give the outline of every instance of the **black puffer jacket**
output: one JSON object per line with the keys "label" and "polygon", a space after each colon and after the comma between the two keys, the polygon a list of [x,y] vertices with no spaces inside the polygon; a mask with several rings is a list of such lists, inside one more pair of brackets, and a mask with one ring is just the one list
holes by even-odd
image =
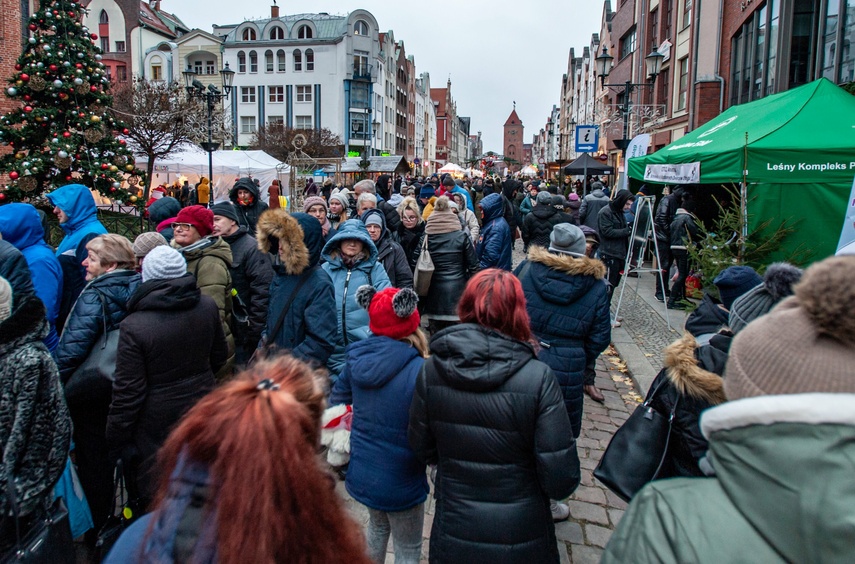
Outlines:
{"label": "black puffer jacket", "polygon": [[681,198],[680,193],[675,193],[664,197],[658,204],[655,212],[654,221],[657,237],[660,245],[665,244],[670,245],[671,224],[678,208]]}
{"label": "black puffer jacket", "polygon": [[[419,309],[422,315],[428,315],[438,319],[457,320],[457,305],[468,280],[480,269],[477,256],[467,231],[457,230],[452,232],[427,235],[428,247],[435,269],[431,279],[428,295],[421,299]],[[413,257],[413,266],[417,263],[421,253],[422,243],[418,244]]]}
{"label": "black puffer jacket", "polygon": [[[262,252],[258,249],[256,239],[247,232],[245,228],[241,227],[234,234],[222,238],[230,245],[232,253],[232,261],[230,270],[233,288],[237,291],[240,298],[248,309],[249,317],[249,328],[243,332],[238,331],[235,335],[235,343],[257,344],[260,338],[266,322],[270,284],[273,278],[273,269],[269,254]],[[235,330],[243,327],[235,324]]]}
{"label": "black puffer jacket", "polygon": [[367,210],[361,219],[364,223],[372,216],[380,217],[382,233],[380,240],[375,242],[378,253],[377,259],[383,266],[393,287],[400,288],[413,288],[413,274],[404,251],[400,244],[393,240],[392,236],[387,227],[385,216],[380,210]]}
{"label": "black puffer jacket", "polygon": [[[54,353],[62,382],[66,383],[75,370],[84,362],[98,339],[103,337],[105,329],[104,312],[106,312],[106,332],[116,328],[127,314],[126,303],[141,282],[139,273],[127,270],[117,270],[100,276],[89,282],[81,293],[72,309],[60,338],[60,342]],[[107,395],[105,399],[109,404],[109,388],[107,388]],[[102,309],[101,295],[104,299],[104,308]]]}
{"label": "black puffer jacket", "polygon": [[680,207],[677,211],[671,224],[670,235],[670,248],[673,250],[679,250],[686,251],[688,246],[693,243],[697,243],[699,236],[699,229],[694,215]]}
{"label": "black puffer jacket", "polygon": [[602,257],[625,260],[628,250],[628,242],[632,228],[627,222],[623,212],[623,208],[627,200],[632,196],[628,190],[620,190],[612,201],[600,210],[598,216],[598,231],[601,241],[599,250]]}
{"label": "black puffer jacket", "polygon": [[569,222],[569,218],[551,205],[542,204],[534,206],[531,213],[527,214],[523,222],[522,236],[524,243],[529,246],[537,246],[548,248],[550,241],[550,236],[553,228],[556,224]]}
{"label": "black puffer jacket", "polygon": [[0,275],[8,281],[12,287],[14,304],[16,306],[26,295],[36,295],[32,281],[32,277],[26,260],[20,251],[8,242],[4,240],[0,239]]}
{"label": "black puffer jacket", "polygon": [[128,302],[128,315],[122,323],[118,351],[118,362],[112,390],[112,400],[105,433],[111,450],[127,454],[130,448],[137,458],[137,482],[143,496],[150,497],[153,493],[151,470],[156,453],[180,417],[200,398],[215,386],[214,373],[226,363],[228,350],[216,303],[197,289],[194,275],[188,273],[177,279],[148,281],[141,285]]}
{"label": "black puffer jacket", "polygon": [[397,238],[405,253],[408,263],[412,268],[416,261],[415,257],[416,251],[419,247],[421,239],[425,229],[425,224],[422,220],[412,229],[407,229],[402,223],[397,232]]}
{"label": "black puffer jacket", "polygon": [[557,382],[549,367],[536,359],[534,349],[528,344],[474,324],[460,324],[437,333],[431,341],[431,353],[418,379],[410,413],[409,442],[422,462],[437,464],[436,508],[430,542],[430,562],[466,562],[539,563],[559,561],[549,500],[566,498],[580,483],[580,467],[569,421]]}
{"label": "black puffer jacket", "polygon": [[[234,185],[229,194],[229,199],[233,202],[237,209],[238,223],[241,227],[245,227],[249,233],[255,234],[258,220],[261,214],[268,209],[268,204],[260,200],[259,189],[252,180],[248,178],[240,178]],[[238,201],[238,191],[242,189],[246,190],[251,193],[253,200],[251,204],[245,205]]]}

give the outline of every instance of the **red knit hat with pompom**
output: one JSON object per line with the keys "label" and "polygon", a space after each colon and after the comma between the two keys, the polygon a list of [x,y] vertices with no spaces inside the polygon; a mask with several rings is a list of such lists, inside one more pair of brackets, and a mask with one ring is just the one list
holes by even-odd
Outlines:
{"label": "red knit hat with pompom", "polygon": [[406,289],[388,288],[378,292],[371,286],[365,285],[358,289],[356,298],[359,305],[369,312],[369,328],[373,334],[400,340],[416,332],[420,324],[420,315],[416,308],[418,301],[418,296],[412,289]]}
{"label": "red knit hat with pompom", "polygon": [[208,236],[213,230],[214,215],[212,211],[204,206],[198,205],[193,205],[181,209],[176,218],[174,223],[188,223],[194,226],[202,237]]}

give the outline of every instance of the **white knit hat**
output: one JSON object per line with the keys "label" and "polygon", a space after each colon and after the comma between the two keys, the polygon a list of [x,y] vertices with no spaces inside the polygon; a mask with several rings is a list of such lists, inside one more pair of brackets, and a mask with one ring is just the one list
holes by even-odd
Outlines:
{"label": "white knit hat", "polygon": [[13,291],[9,282],[4,278],[0,277],[0,322],[4,321],[10,317],[12,309],[13,295]]}
{"label": "white knit hat", "polygon": [[143,261],[142,270],[142,281],[155,280],[173,279],[178,278],[186,274],[187,270],[186,262],[182,254],[176,250],[168,246],[158,246],[151,250],[146,256]]}

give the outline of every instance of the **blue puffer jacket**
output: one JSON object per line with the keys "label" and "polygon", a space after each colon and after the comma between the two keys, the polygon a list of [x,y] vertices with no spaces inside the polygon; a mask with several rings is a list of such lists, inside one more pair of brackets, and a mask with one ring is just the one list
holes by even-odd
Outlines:
{"label": "blue puffer jacket", "polygon": [[510,271],[512,267],[512,241],[510,228],[503,217],[503,202],[501,194],[491,194],[480,201],[479,205],[483,211],[483,226],[480,233],[480,237],[476,247],[476,251],[481,269],[490,268],[498,268]]}
{"label": "blue puffer jacket", "polygon": [[[366,284],[373,285],[378,291],[392,286],[383,266],[377,260],[378,252],[362,222],[356,218],[345,222],[340,226],[337,232],[325,245],[322,254],[326,262],[322,266],[332,280],[335,293],[336,313],[338,328],[338,337],[335,350],[328,363],[331,374],[337,375],[343,367],[345,349],[350,343],[362,340],[369,336],[369,320],[367,311],[361,308],[356,301],[356,292],[359,287]],[[363,242],[363,253],[367,253],[367,257],[348,268],[342,260],[340,253],[341,242],[347,239],[354,239]]]}
{"label": "blue puffer jacket", "polygon": [[73,373],[87,357],[95,344],[104,334],[104,316],[100,296],[104,296],[104,305],[106,309],[106,331],[117,328],[127,314],[126,303],[141,282],[140,274],[129,270],[116,270],[102,275],[90,281],[83,290],[72,309],[61,336],[59,344],[54,354],[63,384],[65,384]]}
{"label": "blue puffer jacket", "polygon": [[403,511],[425,501],[428,491],[424,464],[419,461],[410,447],[407,436],[410,408],[417,378],[424,361],[416,349],[406,343],[382,336],[374,336],[347,346],[345,367],[333,389],[330,404],[353,404],[354,414],[351,437],[351,457],[345,485],[351,496],[368,507],[383,511]]}
{"label": "blue puffer jacket", "polygon": [[610,342],[611,330],[604,264],[599,260],[552,253],[540,247],[532,247],[526,260],[516,269],[524,290],[533,333],[540,342],[541,349],[537,357],[552,368],[560,385],[575,437],[579,437],[583,404],[583,378],[587,362],[595,360]]}
{"label": "blue puffer jacket", "polygon": [[109,233],[97,218],[97,210],[93,196],[89,188],[80,184],[70,184],[59,188],[47,195],[48,200],[55,206],[60,208],[68,217],[68,221],[60,225],[65,234],[56,251],[57,256],[69,250],[75,251],[82,240],[88,233],[103,234]]}
{"label": "blue puffer jacket", "polygon": [[43,343],[53,352],[59,341],[55,326],[56,319],[59,313],[62,295],[63,275],[59,261],[52,250],[44,241],[44,231],[37,211],[32,205],[20,203],[12,203],[0,207],[0,232],[5,240],[19,250],[26,261],[36,295],[45,305],[49,326],[49,332]]}

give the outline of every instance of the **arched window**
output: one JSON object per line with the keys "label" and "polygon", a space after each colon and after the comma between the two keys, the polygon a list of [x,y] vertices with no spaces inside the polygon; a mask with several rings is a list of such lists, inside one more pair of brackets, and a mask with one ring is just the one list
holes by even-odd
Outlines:
{"label": "arched window", "polygon": [[298,39],[309,39],[313,38],[313,32],[311,28],[307,25],[302,25],[298,30]]}
{"label": "arched window", "polygon": [[238,61],[238,72],[245,73],[246,71],[246,55],[243,51],[239,51],[237,55]]}
{"label": "arched window", "polygon": [[302,71],[302,52],[298,49],[293,50],[293,71]]}
{"label": "arched window", "polygon": [[252,73],[258,73],[258,59],[256,51],[250,51],[249,56],[249,71]]}
{"label": "arched window", "polygon": [[314,71],[314,54],[312,49],[306,49],[305,55],[306,71]]}
{"label": "arched window", "polygon": [[255,41],[257,38],[255,29],[251,28],[245,28],[242,33],[242,41]]}
{"label": "arched window", "polygon": [[269,37],[270,40],[280,40],[284,39],[284,32],[283,28],[279,27],[275,27],[271,29],[270,28]]}
{"label": "arched window", "polygon": [[100,13],[99,18],[99,23],[102,24],[108,24],[109,22],[109,17],[106,11],[102,10]]}
{"label": "arched window", "polygon": [[265,52],[265,72],[274,72],[274,64],[273,53],[270,49]]}
{"label": "arched window", "polygon": [[354,26],[354,35],[367,36],[369,35],[369,27],[367,23],[363,20],[357,20]]}
{"label": "arched window", "polygon": [[283,49],[278,50],[276,55],[277,57],[277,61],[278,65],[277,70],[279,72],[286,72],[286,54]]}

